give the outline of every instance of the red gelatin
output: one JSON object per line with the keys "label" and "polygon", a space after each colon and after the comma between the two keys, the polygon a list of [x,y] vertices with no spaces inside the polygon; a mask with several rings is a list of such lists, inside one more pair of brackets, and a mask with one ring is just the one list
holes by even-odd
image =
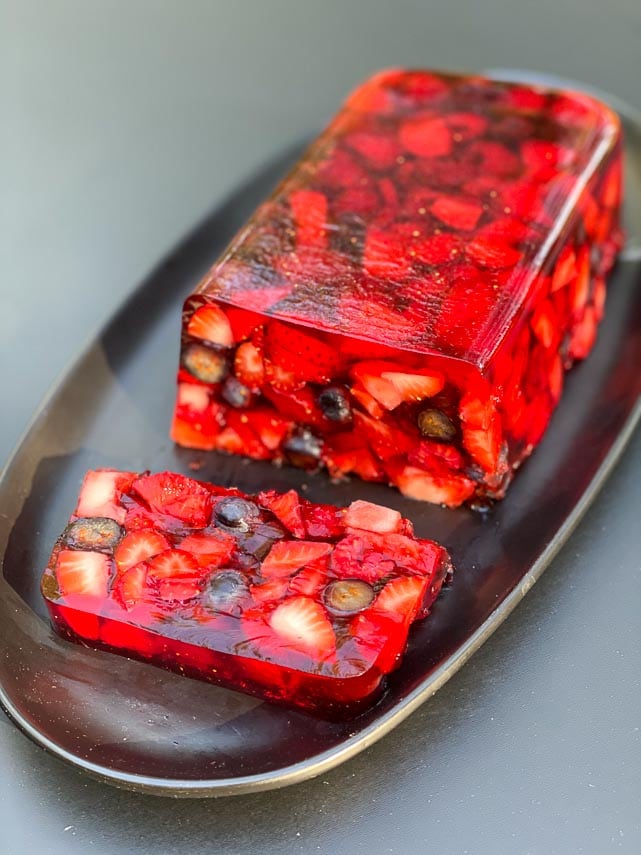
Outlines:
{"label": "red gelatin", "polygon": [[385,676],[400,663],[412,622],[426,616],[452,566],[446,551],[435,542],[414,538],[411,523],[394,510],[359,500],[344,508],[313,504],[292,491],[281,495],[271,490],[254,497],[172,473],[141,474],[99,470],[87,473],[75,511],[54,549],[40,586],[55,628],[69,639],[137,658],[191,676],[330,717],[353,714],[380,694]]}
{"label": "red gelatin", "polygon": [[172,430],[173,440],[188,447],[220,450],[312,468],[326,467],[335,478],[350,474],[395,485],[410,497],[454,506],[478,496],[502,497],[516,467],[538,444],[561,394],[565,371],[590,351],[603,310],[606,278],[620,248],[621,152],[619,119],[609,108],[589,96],[471,77],[420,72],[390,71],[376,75],[353,93],[340,113],[231,244],[185,304],[178,396]]}

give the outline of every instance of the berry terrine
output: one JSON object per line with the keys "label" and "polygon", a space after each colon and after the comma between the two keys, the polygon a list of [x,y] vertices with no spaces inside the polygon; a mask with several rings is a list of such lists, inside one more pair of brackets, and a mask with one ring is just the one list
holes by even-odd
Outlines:
{"label": "berry terrine", "polygon": [[73,516],[57,542],[42,580],[42,592],[56,629],[70,639],[151,662],[162,667],[273,700],[331,716],[357,711],[380,693],[385,675],[397,666],[406,646],[410,625],[427,614],[451,568],[447,552],[435,542],[414,538],[411,523],[394,510],[359,500],[345,508],[311,503],[292,491],[282,494],[270,491],[251,496],[172,473],[151,474],[96,469],[86,475]]}
{"label": "berry terrine", "polygon": [[606,298],[605,278],[620,248],[621,144],[619,119],[607,106],[584,94],[500,82],[476,76],[392,70],[374,76],[356,91],[283,182],[242,229],[185,304],[173,439],[181,445],[289,462],[307,468],[326,467],[334,478],[353,473],[363,479],[393,484],[410,497],[454,506],[480,496],[502,498],[515,468],[539,442],[562,392],[565,370],[591,350]]}

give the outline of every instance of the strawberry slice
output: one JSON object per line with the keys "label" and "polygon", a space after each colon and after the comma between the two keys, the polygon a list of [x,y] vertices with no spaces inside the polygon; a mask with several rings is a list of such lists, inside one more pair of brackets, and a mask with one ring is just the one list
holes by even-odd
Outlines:
{"label": "strawberry slice", "polygon": [[287,594],[289,583],[288,579],[278,578],[259,584],[251,585],[249,590],[252,597],[257,601],[262,603],[282,600]]}
{"label": "strawberry slice", "polygon": [[234,371],[237,378],[244,384],[250,388],[255,389],[261,386],[265,378],[265,369],[261,353],[254,343],[248,341],[241,344],[237,349],[234,362]]}
{"label": "strawberry slice", "polygon": [[302,567],[330,553],[333,548],[331,544],[311,541],[278,541],[273,546],[261,565],[261,574],[265,579],[279,578],[290,576]]}
{"label": "strawberry slice", "polygon": [[87,472],[82,485],[75,514],[80,517],[109,517],[114,519],[120,524],[125,522],[126,512],[120,503],[121,494],[127,491],[136,477],[136,473],[122,472],[106,469],[100,469]]}
{"label": "strawberry slice", "polygon": [[277,390],[285,393],[292,392],[299,390],[305,385],[305,380],[298,376],[292,371],[273,363],[269,359],[264,362],[265,374],[265,379],[270,386]]}
{"label": "strawberry slice", "polygon": [[272,364],[281,370],[293,374],[296,379],[305,382],[325,383],[330,381],[340,368],[340,360],[335,350],[315,335],[279,321],[272,321],[268,327],[265,338],[265,354]]}
{"label": "strawberry slice", "polygon": [[327,559],[323,558],[313,564],[307,566],[296,573],[289,583],[288,592],[291,596],[293,594],[314,597],[318,596],[329,580],[325,568],[321,567],[321,563]]}
{"label": "strawberry slice", "polygon": [[162,552],[170,547],[169,541],[157,531],[146,529],[131,531],[125,536],[116,549],[114,556],[119,572],[122,573],[137,564]]}
{"label": "strawberry slice", "polygon": [[300,189],[289,194],[289,202],[296,228],[296,235],[297,245],[315,246],[324,246],[326,242],[327,204],[327,199],[325,195],[317,191]]}
{"label": "strawberry slice", "polygon": [[271,627],[280,637],[284,639],[294,648],[317,658],[324,658],[333,653],[337,644],[332,626],[323,607],[312,599],[302,596],[297,596],[289,599],[277,607],[271,615],[269,623]]}
{"label": "strawberry slice", "polygon": [[302,502],[302,511],[307,537],[314,538],[339,538],[345,533],[344,520],[344,509],[335,506],[324,504],[316,504],[306,501]]}
{"label": "strawberry slice", "polygon": [[523,253],[515,249],[506,242],[499,241],[496,237],[491,238],[477,237],[466,245],[465,252],[468,259],[482,266],[492,268],[504,268],[513,267],[521,260]]}
{"label": "strawberry slice", "polygon": [[347,144],[356,151],[376,170],[386,170],[393,167],[399,152],[397,143],[393,138],[385,134],[363,131],[350,134],[347,140]]}
{"label": "strawberry slice", "polygon": [[233,346],[234,341],[230,323],[222,309],[214,305],[206,305],[196,310],[192,316],[187,326],[187,331],[190,336],[226,348]]}
{"label": "strawberry slice", "polygon": [[474,199],[467,200],[458,196],[440,195],[430,206],[430,212],[442,222],[457,230],[464,231],[470,231],[474,229],[483,212],[482,205]]}
{"label": "strawberry slice", "polygon": [[390,233],[389,229],[381,229],[370,227],[367,232],[363,256],[363,268],[368,275],[398,281],[404,280],[411,271],[411,264],[413,260],[408,251],[407,240],[402,236]]}
{"label": "strawberry slice", "polygon": [[147,565],[143,562],[130,567],[119,575],[114,586],[113,591],[114,596],[128,612],[132,609],[144,598],[147,574]]}
{"label": "strawberry slice", "polygon": [[390,469],[390,477],[404,495],[422,501],[445,505],[449,507],[457,507],[465,501],[474,493],[475,483],[471,480],[460,475],[447,478],[430,474],[423,470],[412,466],[405,466],[398,470]]}
{"label": "strawberry slice", "polygon": [[265,319],[263,315],[228,305],[225,309],[226,316],[231,328],[233,340],[237,342],[242,342],[250,337],[254,331],[264,323]]}
{"label": "strawberry slice", "polygon": [[149,563],[149,576],[155,580],[180,578],[197,579],[202,573],[202,568],[194,556],[184,550],[170,548],[155,556]]}
{"label": "strawberry slice", "polygon": [[410,621],[414,621],[421,610],[424,598],[431,581],[429,577],[415,576],[399,576],[386,584],[379,593],[372,607],[376,611],[388,612]]}
{"label": "strawberry slice", "polygon": [[111,569],[111,562],[108,556],[101,553],[76,550],[61,550],[58,556],[56,568],[56,576],[61,593],[65,596],[74,595],[106,597],[108,593],[108,585]]}
{"label": "strawberry slice", "polygon": [[236,546],[236,538],[222,531],[208,534],[191,534],[184,538],[179,545],[180,550],[191,554],[199,565],[211,569],[217,568],[228,562]]}
{"label": "strawberry slice", "polygon": [[178,602],[183,603],[195,598],[201,593],[201,588],[198,582],[192,579],[170,578],[161,579],[158,585],[158,596],[163,600],[167,602]]}
{"label": "strawberry slice", "polygon": [[261,506],[271,511],[284,526],[297,538],[303,538],[307,535],[302,516],[300,498],[295,490],[291,490],[284,494],[279,494],[274,491],[261,492],[258,496],[258,501]]}
{"label": "strawberry slice", "polygon": [[419,157],[431,158],[449,154],[452,147],[452,135],[447,123],[441,118],[428,114],[424,116],[415,116],[404,121],[401,125],[399,132],[399,140],[403,149]]}
{"label": "strawberry slice", "polygon": [[300,388],[286,392],[268,386],[263,389],[263,394],[274,406],[276,410],[280,415],[306,425],[319,426],[326,423],[318,406],[316,397],[309,387]]}
{"label": "strawberry slice", "polygon": [[380,404],[366,389],[357,382],[352,385],[350,392],[353,396],[370,415],[375,419],[379,419],[384,415],[385,410]]}
{"label": "strawberry slice", "polygon": [[414,246],[415,258],[416,260],[429,265],[441,265],[455,261],[460,257],[461,251],[461,241],[459,237],[451,233],[443,232],[439,234],[435,234],[420,241]]}
{"label": "strawberry slice", "polygon": [[205,386],[189,383],[179,383],[177,394],[177,407],[185,407],[195,413],[202,413],[209,407],[210,397],[209,389]]}
{"label": "strawberry slice", "polygon": [[409,373],[394,371],[384,371],[381,375],[382,379],[390,382],[400,395],[402,400],[406,402],[419,401],[437,394],[442,390],[445,381],[443,375],[438,372],[422,373]]}
{"label": "strawberry slice", "polygon": [[270,408],[257,408],[252,411],[249,423],[252,429],[265,447],[271,451],[276,451],[281,445],[294,426],[293,422],[283,418]]}
{"label": "strawberry slice", "polygon": [[356,500],[350,504],[345,513],[344,522],[348,528],[359,529],[381,533],[400,532],[402,528],[402,518],[400,513],[392,509],[363,500]]}
{"label": "strawberry slice", "polygon": [[201,483],[178,473],[162,472],[138,478],[133,484],[131,489],[144,500],[152,511],[170,515],[197,528],[205,527],[211,520],[212,498],[210,491]]}
{"label": "strawberry slice", "polygon": [[401,454],[407,453],[413,448],[415,441],[412,436],[382,420],[374,420],[360,413],[355,413],[355,422],[359,430],[365,435],[368,444],[377,456],[384,461]]}

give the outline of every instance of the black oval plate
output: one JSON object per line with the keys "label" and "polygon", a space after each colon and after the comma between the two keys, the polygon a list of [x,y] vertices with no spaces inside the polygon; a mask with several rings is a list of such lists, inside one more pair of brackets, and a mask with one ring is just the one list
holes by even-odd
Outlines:
{"label": "black oval plate", "polygon": [[[445,683],[499,625],[538,578],[580,518],[620,454],[641,413],[641,181],[641,120],[623,107],[626,135],[628,247],[611,280],[606,316],[590,360],[571,372],[564,395],[543,442],[515,479],[506,499],[483,518],[465,509],[451,511],[406,500],[388,488],[356,482],[334,486],[324,477],[213,454],[203,455],[174,447],[166,437],[174,394],[181,302],[228,240],[301,149],[271,165],[214,214],[156,270],[109,323],[102,335],[68,372],[41,409],[0,480],[0,551],[5,554],[0,589],[0,702],[16,724],[40,746],[103,780],[137,790],[174,795],[222,795],[284,786],[316,775],[356,754],[390,730]],[[104,652],[87,649],[62,640],[52,632],[37,586],[52,543],[66,522],[85,469],[103,466],[191,471],[192,464],[202,464],[197,476],[253,492],[270,485],[280,489],[301,488],[314,500],[344,504],[359,496],[390,505],[415,521],[417,534],[442,540],[451,550],[457,569],[453,583],[438,600],[430,617],[414,629],[403,664],[390,678],[387,694],[374,708],[348,723],[330,723]]]}

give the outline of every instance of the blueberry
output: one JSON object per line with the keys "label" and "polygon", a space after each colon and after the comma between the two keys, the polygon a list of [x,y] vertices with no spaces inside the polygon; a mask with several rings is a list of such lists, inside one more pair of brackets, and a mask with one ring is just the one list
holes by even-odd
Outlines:
{"label": "blueberry", "polygon": [[238,601],[248,593],[247,581],[241,573],[233,570],[225,570],[213,575],[207,593],[207,602],[214,610],[229,614],[238,609]]}
{"label": "blueberry", "polygon": [[258,506],[248,500],[238,497],[226,497],[216,503],[215,510],[215,521],[218,526],[225,528],[232,529],[238,532],[248,532],[260,514]]}
{"label": "blueberry", "polygon": [[343,424],[350,422],[352,418],[352,413],[348,396],[345,390],[339,387],[328,387],[320,392],[317,400],[323,414],[328,420],[338,423]]}
{"label": "blueberry", "polygon": [[322,441],[318,438],[309,430],[303,428],[294,433],[284,444],[283,448],[285,452],[287,459],[292,465],[302,468],[309,469],[313,469],[317,467],[321,456],[322,446]]}
{"label": "blueberry", "polygon": [[74,549],[111,553],[122,537],[124,531],[114,519],[103,517],[94,517],[92,518],[80,518],[69,524],[65,529],[62,538],[65,546]]}
{"label": "blueberry", "polygon": [[231,406],[239,409],[248,407],[251,401],[252,394],[250,389],[235,377],[228,377],[223,386],[221,393],[221,397]]}
{"label": "blueberry", "polygon": [[357,579],[346,579],[332,582],[324,589],[324,603],[330,611],[337,615],[350,615],[362,611],[373,602],[375,595],[374,589],[367,582]]}
{"label": "blueberry", "polygon": [[417,422],[419,430],[422,436],[444,442],[451,442],[456,438],[457,432],[455,426],[445,413],[438,409],[433,408],[429,408],[420,411],[417,417]]}
{"label": "blueberry", "polygon": [[217,349],[201,344],[192,343],[186,347],[182,353],[181,362],[183,366],[191,375],[205,383],[219,383],[226,377],[229,369],[227,357]]}

